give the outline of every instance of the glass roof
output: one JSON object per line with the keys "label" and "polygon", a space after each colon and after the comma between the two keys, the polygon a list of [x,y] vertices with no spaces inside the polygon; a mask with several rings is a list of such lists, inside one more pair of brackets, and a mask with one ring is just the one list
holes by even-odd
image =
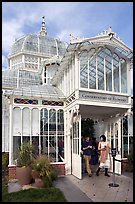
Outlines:
{"label": "glass roof", "polygon": [[2,71],[2,87],[5,88],[14,88],[19,87],[21,86],[26,87],[30,85],[37,85],[41,84],[41,78],[39,74],[35,72],[23,70],[10,69],[12,70],[8,70]]}
{"label": "glass roof", "polygon": [[101,36],[100,38],[100,36],[92,38],[87,39],[82,39],[82,41],[78,40],[80,41],[76,42],[78,41],[70,43],[65,54],[62,59],[61,64],[61,65],[58,70],[55,76],[55,78],[53,78],[52,83],[54,85],[56,84],[57,80],[59,77],[60,72],[62,72],[67,65],[68,67],[68,64],[71,58],[71,55],[77,50],[79,51],[87,49],[88,50],[90,50],[92,48],[98,48],[101,46],[106,46],[107,49],[107,46],[110,50],[112,48],[116,54],[117,54],[126,59],[131,61],[132,64],[133,58],[133,50],[131,49],[121,41],[120,41],[115,37],[111,38],[107,35],[103,37]]}
{"label": "glass roof", "polygon": [[50,99],[54,98],[55,99],[64,99],[65,97],[62,91],[58,89],[58,88],[51,85],[36,85],[38,86],[34,86],[24,87],[16,88],[13,90],[5,90],[4,95],[22,96],[29,97],[37,97],[47,99],[47,98]]}
{"label": "glass roof", "polygon": [[20,52],[24,52],[27,51],[35,53],[42,53],[52,55],[58,55],[63,56],[66,50],[67,45],[66,43],[61,41],[57,39],[52,38],[47,36],[42,36],[38,34],[29,34],[31,35],[24,36],[16,40],[14,44],[13,44],[9,53],[9,56],[12,55],[16,54]]}

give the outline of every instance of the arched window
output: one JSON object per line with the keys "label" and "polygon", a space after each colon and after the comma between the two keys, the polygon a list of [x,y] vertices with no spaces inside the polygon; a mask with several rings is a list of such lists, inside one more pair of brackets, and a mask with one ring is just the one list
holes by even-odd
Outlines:
{"label": "arched window", "polygon": [[21,109],[19,107],[15,107],[13,110],[13,123],[12,121],[13,127],[13,159],[16,159],[17,157],[17,153],[16,155],[18,147],[21,145],[21,138],[22,128],[21,113]]}
{"label": "arched window", "polygon": [[12,122],[13,126],[13,136],[21,136],[21,135],[22,129],[21,131],[22,127],[21,122],[22,124],[21,119],[21,109],[19,107],[15,107],[13,110],[13,124]]}
{"label": "arched window", "polygon": [[106,48],[105,51],[105,61],[106,75],[106,90],[108,91],[112,91],[112,54],[110,50]]}
{"label": "arched window", "polygon": [[87,51],[82,51],[80,55],[80,87],[83,88],[88,88],[88,55]]}
{"label": "arched window", "polygon": [[93,48],[91,49],[90,50],[88,54],[89,62],[89,88],[92,89],[96,89],[96,59],[95,48]]}
{"label": "arched window", "polygon": [[104,49],[103,48],[99,48],[99,50],[97,54],[97,65],[98,79],[98,89],[100,90],[104,90]]}
{"label": "arched window", "polygon": [[56,132],[56,110],[54,109],[50,109],[49,112],[49,134],[55,134],[57,133],[53,133]]}
{"label": "arched window", "polygon": [[36,155],[40,154],[39,153],[39,110],[37,108],[33,108],[31,112],[31,124],[32,128],[31,126],[32,139],[33,153]]}
{"label": "arched window", "polygon": [[42,110],[41,108],[40,121],[40,134],[43,135],[48,135],[48,110],[44,108]]}
{"label": "arched window", "polygon": [[125,60],[123,59],[121,59],[121,92],[123,93],[127,93],[127,65]]}
{"label": "arched window", "polygon": [[22,111],[22,124],[23,136],[30,135],[30,109],[28,108],[24,108]]}
{"label": "arched window", "polygon": [[37,135],[39,132],[39,110],[37,108],[33,108],[35,109],[32,109],[31,114],[31,125],[32,127],[31,126],[32,135]]}
{"label": "arched window", "polygon": [[118,55],[114,53],[113,58],[113,73],[114,87],[114,92],[120,92],[120,86],[119,71],[119,59]]}
{"label": "arched window", "polygon": [[57,125],[58,135],[64,134],[64,111],[61,109],[57,111]]}

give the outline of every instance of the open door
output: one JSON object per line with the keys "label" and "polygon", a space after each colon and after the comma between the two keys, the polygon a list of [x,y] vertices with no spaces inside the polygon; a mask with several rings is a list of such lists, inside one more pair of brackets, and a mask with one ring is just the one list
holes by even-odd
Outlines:
{"label": "open door", "polygon": [[[116,155],[115,159],[120,160],[120,161],[115,161],[115,173],[117,174],[121,174],[121,162],[120,162],[121,160],[121,121],[119,120],[116,121],[109,124],[111,125],[107,126],[110,128],[108,128],[110,133],[109,132],[110,138],[110,142],[111,148],[116,148]],[[113,159],[111,155],[111,166],[110,171],[113,172]]]}
{"label": "open door", "polygon": [[77,116],[73,116],[72,133],[72,156],[71,154],[72,160],[71,159],[72,163],[72,174],[77,177],[77,178],[82,179],[82,164],[81,159],[82,161],[81,154],[81,115],[75,115]]}

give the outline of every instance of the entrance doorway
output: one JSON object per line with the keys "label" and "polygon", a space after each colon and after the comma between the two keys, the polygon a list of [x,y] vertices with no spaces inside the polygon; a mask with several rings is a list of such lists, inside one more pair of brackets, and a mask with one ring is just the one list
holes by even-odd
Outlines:
{"label": "entrance doorway", "polygon": [[[100,137],[103,133],[107,138],[107,139],[110,143],[110,147],[112,148],[116,148],[116,159],[121,160],[121,134],[122,136],[121,129],[121,118],[116,116],[121,112],[125,112],[125,109],[115,108],[106,107],[92,106],[80,105],[79,108],[79,114],[77,117],[73,116],[72,124],[71,143],[72,144],[71,157],[72,174],[81,179],[82,177],[83,170],[82,166],[81,145],[81,137],[87,134],[88,132],[88,135],[93,137],[94,136],[98,142],[100,141]],[[115,173],[120,174],[121,174],[121,162],[117,161],[115,163]],[[114,171],[113,170],[113,159],[111,155],[111,148],[110,151],[110,159],[111,165],[110,172]]]}

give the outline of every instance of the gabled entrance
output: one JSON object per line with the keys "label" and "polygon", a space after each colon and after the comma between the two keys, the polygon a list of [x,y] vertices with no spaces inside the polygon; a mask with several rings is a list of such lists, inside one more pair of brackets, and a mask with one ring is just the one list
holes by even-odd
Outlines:
{"label": "gabled entrance", "polygon": [[[73,116],[72,124],[72,128],[71,145],[72,143],[71,152],[71,163],[72,169],[71,173],[80,179],[82,179],[82,173],[81,152],[81,118],[85,119],[90,118],[94,120],[95,138],[99,141],[100,136],[101,134],[105,134],[107,138],[107,139],[110,143],[111,148],[116,148],[117,153],[116,155],[116,159],[121,160],[121,119],[118,115],[126,112],[126,110],[125,109],[119,108],[106,107],[94,106],[80,105],[79,110],[79,115]],[[115,173],[121,174],[121,162],[116,161],[115,164]],[[113,169],[113,164],[112,160],[111,151],[110,152],[110,158],[111,166],[110,170],[112,173]]]}

